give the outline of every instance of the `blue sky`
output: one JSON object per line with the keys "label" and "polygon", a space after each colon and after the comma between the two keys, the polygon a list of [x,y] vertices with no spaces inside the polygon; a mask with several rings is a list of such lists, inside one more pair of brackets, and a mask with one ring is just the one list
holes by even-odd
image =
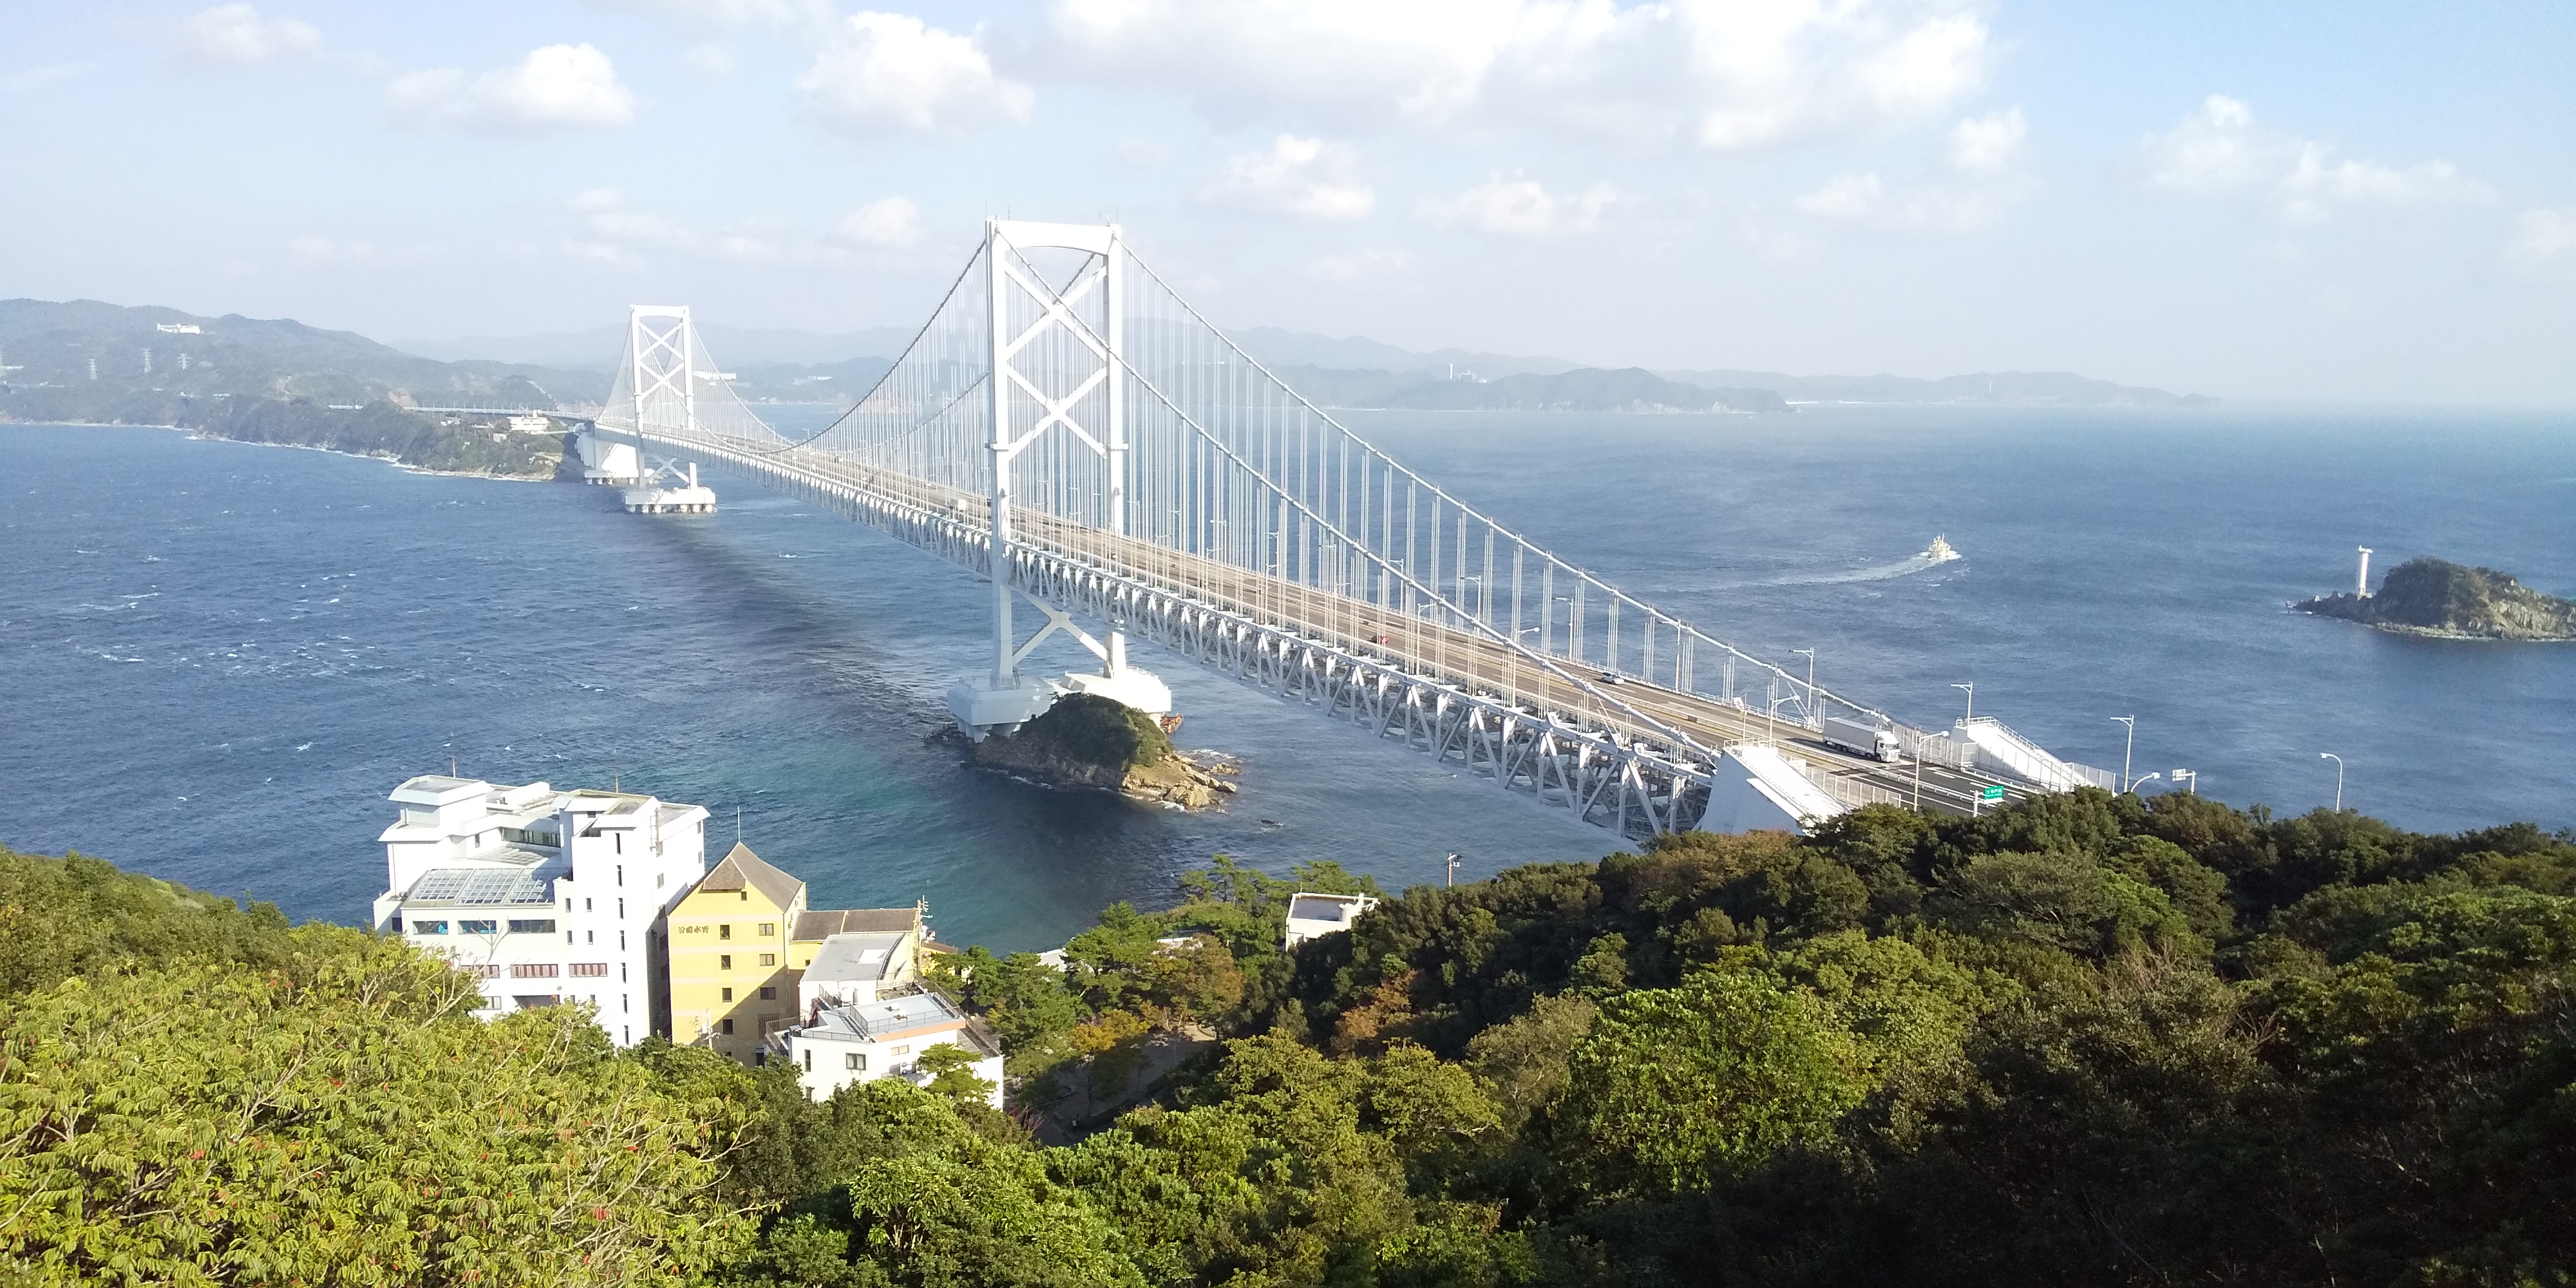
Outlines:
{"label": "blue sky", "polygon": [[0,293],[287,316],[389,338],[571,331],[616,321],[628,301],[689,302],[708,321],[832,332],[919,322],[992,215],[1124,223],[1134,246],[1221,322],[1628,365],[1924,375],[2045,368],[2243,398],[2576,404],[2576,5],[2535,3],[2001,4],[1898,0],[1643,5],[1465,0],[1071,0],[862,9],[829,0],[625,0],[192,6],[20,2],[0,43]]}

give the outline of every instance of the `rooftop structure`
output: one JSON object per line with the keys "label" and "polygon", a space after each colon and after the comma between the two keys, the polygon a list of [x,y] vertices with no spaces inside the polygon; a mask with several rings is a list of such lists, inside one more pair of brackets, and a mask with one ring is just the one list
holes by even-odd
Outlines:
{"label": "rooftop structure", "polygon": [[1379,899],[1365,896],[1299,892],[1291,896],[1284,934],[1284,947],[1290,949],[1310,939],[1346,930],[1364,913],[1378,906]]}
{"label": "rooftop structure", "polygon": [[854,1006],[872,1003],[882,994],[914,979],[918,970],[917,938],[908,926],[902,930],[836,933],[823,940],[819,951],[802,970],[799,985],[799,1012],[810,1021],[824,1005]]}
{"label": "rooftop structure", "polygon": [[837,978],[827,992],[831,997],[866,1001],[882,989],[916,977],[920,946],[928,939],[925,908],[826,910],[808,909],[806,883],[738,843],[679,901],[670,918],[672,953],[669,964],[675,1043],[702,1044],[747,1064],[761,1059],[772,1035],[811,1016],[822,996],[804,997],[800,982],[831,940],[849,933],[894,936],[878,979]]}
{"label": "rooftop structure", "polygon": [[556,790],[544,781],[514,786],[434,773],[409,779],[389,794],[398,817],[378,838],[386,847],[388,889],[374,901],[374,925],[448,957],[483,980],[481,1016],[572,1002],[590,1004],[611,1041],[624,1047],[670,1027],[663,964],[666,911],[702,875],[704,809],[637,793]]}
{"label": "rooftop structure", "polygon": [[772,1049],[797,1069],[800,1083],[811,1099],[825,1099],[843,1087],[891,1075],[919,1082],[927,1079],[916,1067],[919,1056],[939,1046],[959,1046],[975,1056],[972,1072],[992,1085],[988,1103],[1002,1107],[1003,1055],[1000,1042],[943,995],[925,990],[915,989],[862,1004],[821,1006],[809,1022],[779,1032]]}

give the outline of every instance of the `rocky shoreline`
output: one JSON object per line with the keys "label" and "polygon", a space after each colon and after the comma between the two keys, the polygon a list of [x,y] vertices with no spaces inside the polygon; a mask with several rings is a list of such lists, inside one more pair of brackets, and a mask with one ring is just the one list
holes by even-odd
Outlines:
{"label": "rocky shoreline", "polygon": [[1211,808],[1239,789],[1232,780],[1240,771],[1232,761],[1207,753],[1205,765],[1174,748],[1152,717],[1096,696],[1070,695],[1014,734],[995,734],[968,746],[974,764],[1026,776],[1051,786],[1115,791],[1137,801],[1193,810]]}
{"label": "rocky shoreline", "polygon": [[2391,569],[2376,594],[2342,593],[2318,597],[2292,606],[2297,610],[2367,625],[2379,630],[2429,639],[2528,642],[2576,642],[2576,602],[2530,590],[2509,574],[2490,568],[2465,566],[2421,556]]}

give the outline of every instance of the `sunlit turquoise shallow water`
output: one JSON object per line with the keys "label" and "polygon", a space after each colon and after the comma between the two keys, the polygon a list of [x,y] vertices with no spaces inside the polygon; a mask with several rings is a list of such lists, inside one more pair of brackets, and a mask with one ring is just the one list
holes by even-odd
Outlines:
{"label": "sunlit turquoise shallow water", "polygon": [[[384,793],[405,776],[448,767],[497,780],[624,785],[708,805],[760,852],[810,880],[817,905],[931,902],[942,937],[1018,948],[1054,944],[1111,899],[1166,899],[1175,873],[1221,849],[1274,871],[1305,858],[1334,858],[1396,886],[1436,879],[1450,850],[1471,876],[1521,862],[1597,858],[1616,838],[1144,646],[1189,717],[1181,742],[1243,757],[1245,791],[1224,811],[1190,816],[974,771],[941,741],[943,689],[985,657],[986,595],[965,572],[855,525],[717,474],[722,512],[702,518],[628,516],[600,489],[413,475],[377,461],[187,438],[167,430],[0,425],[0,843],[31,850],[79,849],[202,887],[274,900],[295,916],[357,921],[383,881]],[[2422,829],[2522,820],[2576,827],[2576,646],[2449,643],[2395,637],[2283,611],[2288,600],[2349,585],[2354,546],[2373,545],[2380,568],[2420,552],[2499,567],[2552,594],[2576,594],[2576,418],[2563,414],[1850,408],[1756,418],[1353,413],[1354,425],[1460,496],[1646,599],[1768,656],[1817,648],[1824,681],[1923,723],[1956,716],[1962,694],[2067,758],[2118,769],[2124,714],[2138,716],[2137,773],[2197,768],[2204,793],[2294,811],[2328,803],[2341,754],[2347,804]],[[1930,572],[1886,573],[1938,532],[1968,557]]]}

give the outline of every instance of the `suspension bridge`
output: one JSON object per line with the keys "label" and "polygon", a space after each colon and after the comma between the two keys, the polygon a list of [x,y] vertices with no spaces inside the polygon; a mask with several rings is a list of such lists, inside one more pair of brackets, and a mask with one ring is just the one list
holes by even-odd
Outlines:
{"label": "suspension bridge", "polygon": [[[1292,390],[1224,336],[1128,248],[1119,227],[989,220],[979,248],[888,375],[824,430],[788,435],[767,424],[732,392],[683,307],[635,306],[615,386],[586,434],[600,444],[712,465],[860,521],[990,580],[992,664],[948,693],[949,709],[972,738],[1015,729],[1068,692],[1094,692],[1153,713],[1170,710],[1169,688],[1128,656],[1131,635],[1620,833],[1810,824],[1861,804],[1886,803],[1968,812],[2031,792],[2113,784],[2104,772],[2062,762],[1989,719],[1924,731],[1737,648],[1558,558],[1394,460]],[[1099,669],[1056,678],[1032,674],[1032,650],[1059,633],[1088,649]],[[1892,732],[1894,761],[1847,753],[1822,739],[1829,718]]]}

